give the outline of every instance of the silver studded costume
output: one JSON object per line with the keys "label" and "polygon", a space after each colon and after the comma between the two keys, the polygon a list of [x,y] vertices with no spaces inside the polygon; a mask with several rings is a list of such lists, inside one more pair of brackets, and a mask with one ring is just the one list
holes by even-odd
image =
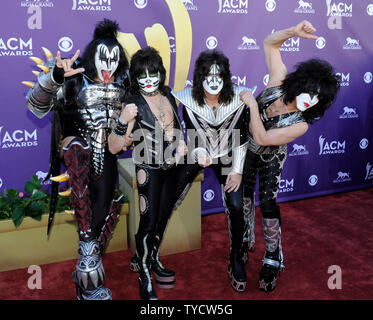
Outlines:
{"label": "silver studded costume", "polygon": [[[254,194],[257,176],[259,174],[259,198],[260,206],[263,218],[262,221],[266,252],[263,262],[263,267],[260,278],[259,287],[265,291],[270,291],[274,289],[276,284],[276,276],[270,276],[271,272],[265,269],[271,266],[278,270],[282,270],[284,265],[281,241],[281,220],[279,207],[277,206],[276,201],[283,166],[286,159],[287,151],[287,145],[273,146],[260,146],[255,143],[253,138],[250,134],[245,164],[243,177],[244,185],[244,200],[247,205],[247,216],[250,222],[245,232],[245,241],[244,246],[253,250],[255,239],[254,231],[255,221],[255,215]],[[266,109],[275,101],[280,98],[285,94],[280,86],[265,89],[257,98],[261,119],[266,130],[285,127],[301,122],[305,121],[300,111],[289,114],[282,114],[271,118],[267,118]]]}
{"label": "silver studded costume", "polygon": [[[111,299],[111,291],[104,287],[105,275],[102,263],[102,255],[119,216],[120,199],[113,200],[117,173],[117,155],[111,154],[108,150],[108,137],[111,131],[116,125],[128,87],[128,79],[126,75],[117,77],[114,81],[108,84],[96,83],[83,74],[78,74],[59,82],[54,79],[63,79],[63,70],[55,66],[55,59],[49,58],[46,64],[50,69],[50,73],[41,72],[38,77],[38,81],[27,95],[27,105],[30,111],[40,118],[45,117],[53,108],[51,150],[50,175],[55,176],[60,173],[60,162],[63,161],[67,169],[67,174],[71,191],[73,211],[78,224],[79,240],[78,261],[73,276],[76,286],[77,298],[85,300],[106,300]],[[48,234],[52,224],[59,186],[57,182],[53,181],[52,186],[51,209],[48,228]],[[69,136],[75,137],[62,151],[60,145],[62,140]],[[63,159],[59,158],[63,151]],[[78,67],[77,63],[74,68]]]}
{"label": "silver studded costume", "polygon": [[184,105],[183,115],[188,137],[188,155],[187,164],[181,168],[178,178],[178,199],[176,205],[178,205],[186,194],[195,177],[203,168],[196,163],[199,151],[212,158],[213,164],[209,166],[214,172],[222,188],[223,202],[227,215],[231,250],[228,269],[232,280],[232,286],[241,293],[245,288],[246,280],[235,280],[232,270],[233,259],[240,260],[242,256],[243,235],[247,222],[245,218],[243,199],[243,186],[242,182],[237,191],[225,192],[224,188],[228,174],[232,172],[242,174],[244,165],[247,143],[248,111],[244,103],[240,100],[239,93],[246,88],[234,86],[234,93],[232,102],[228,104],[223,104],[218,108],[215,116],[212,109],[206,104],[200,107],[192,96],[192,90],[188,88],[173,95]]}

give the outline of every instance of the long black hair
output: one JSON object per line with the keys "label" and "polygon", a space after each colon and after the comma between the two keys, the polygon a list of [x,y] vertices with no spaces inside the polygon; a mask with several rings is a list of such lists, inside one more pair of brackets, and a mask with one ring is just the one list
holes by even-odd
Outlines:
{"label": "long black hair", "polygon": [[231,102],[234,96],[233,85],[231,78],[230,65],[228,58],[221,52],[217,50],[209,51],[208,50],[201,53],[197,59],[195,63],[192,94],[194,100],[196,100],[199,106],[203,106],[205,102],[204,101],[205,96],[203,86],[203,82],[208,74],[210,69],[211,65],[216,64],[220,67],[220,75],[224,82],[223,87],[220,93],[219,98],[219,103],[226,104]]}
{"label": "long black hair", "polygon": [[82,56],[81,63],[85,69],[85,73],[89,78],[93,79],[97,76],[97,71],[95,65],[95,55],[97,46],[102,43],[110,47],[117,45],[119,48],[120,53],[119,64],[116,70],[113,75],[115,77],[124,75],[129,66],[127,58],[124,50],[116,38],[119,27],[118,23],[114,21],[108,19],[104,19],[104,20],[96,24],[93,40],[87,45]]}
{"label": "long black hair", "polygon": [[132,94],[139,94],[140,90],[137,79],[140,75],[144,73],[147,68],[149,73],[160,73],[160,78],[158,90],[164,95],[168,94],[167,93],[165,85],[164,85],[166,77],[166,71],[163,65],[162,59],[157,50],[149,46],[139,50],[132,56],[131,60],[129,74],[130,72],[131,85],[130,90]]}
{"label": "long black hair", "polygon": [[282,101],[286,104],[291,103],[299,94],[303,93],[318,94],[319,101],[316,105],[302,113],[307,123],[313,123],[318,118],[322,117],[327,109],[329,108],[335,99],[340,86],[340,78],[336,75],[332,66],[326,61],[318,59],[311,59],[298,64],[294,72],[287,75],[282,84],[285,94]]}

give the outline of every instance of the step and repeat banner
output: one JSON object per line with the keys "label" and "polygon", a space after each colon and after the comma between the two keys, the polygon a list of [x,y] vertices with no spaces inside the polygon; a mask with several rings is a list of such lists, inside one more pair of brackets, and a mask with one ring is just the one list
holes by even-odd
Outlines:
{"label": "step and repeat banner", "polygon": [[[256,94],[263,90],[268,80],[263,51],[263,39],[271,32],[292,26],[305,19],[310,21],[317,29],[317,41],[293,38],[285,42],[281,48],[283,59],[290,72],[298,62],[314,57],[318,57],[329,61],[341,77],[342,85],[337,99],[324,118],[311,126],[307,134],[288,145],[288,157],[281,180],[278,198],[280,202],[323,195],[373,186],[373,43],[372,39],[373,21],[373,0],[312,0],[308,1],[286,0],[11,0],[0,3],[0,98],[0,193],[6,188],[23,189],[24,184],[34,173],[41,181],[48,172],[51,114],[40,120],[26,109],[25,98],[28,89],[21,81],[37,81],[33,72],[39,69],[30,58],[34,56],[44,59],[42,47],[46,47],[55,54],[59,49],[64,57],[71,57],[79,48],[82,52],[92,37],[95,24],[104,18],[116,20],[120,26],[121,32],[119,38],[129,56],[141,47],[152,45],[161,52],[168,74],[168,83],[176,91],[192,85],[194,62],[201,51],[217,49],[229,57],[233,81],[238,85],[257,88]],[[211,171],[207,168],[202,188],[202,214],[222,211],[221,190]],[[121,157],[129,157],[128,152]]]}

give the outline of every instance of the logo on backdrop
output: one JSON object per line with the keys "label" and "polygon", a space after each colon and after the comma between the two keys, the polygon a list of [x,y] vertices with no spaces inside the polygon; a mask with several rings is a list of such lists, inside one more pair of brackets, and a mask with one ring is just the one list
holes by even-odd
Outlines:
{"label": "logo on backdrop", "polygon": [[[72,10],[81,11],[111,11],[111,0],[72,0],[73,2]],[[136,1],[141,2],[141,0]]]}
{"label": "logo on backdrop", "polygon": [[216,48],[218,44],[218,41],[216,37],[212,36],[211,36],[207,38],[206,43],[206,47],[211,50]]}
{"label": "logo on backdrop", "polygon": [[309,185],[312,186],[316,186],[318,182],[318,176],[316,175],[311,175],[308,180]]}
{"label": "logo on backdrop", "polygon": [[339,154],[341,154],[345,153],[346,147],[346,141],[341,142],[339,141],[326,141],[326,140],[321,134],[319,137],[319,142],[320,150],[319,155]]}
{"label": "logo on backdrop", "polygon": [[182,0],[183,3],[188,11],[197,11],[198,9],[199,8],[195,5],[195,1],[197,0]]}
{"label": "logo on backdrop", "polygon": [[353,108],[345,106],[343,109],[343,113],[339,116],[339,119],[346,119],[359,118],[359,116],[357,112],[356,108]]}
{"label": "logo on backdrop", "polygon": [[366,72],[364,75],[364,82],[368,84],[372,82],[373,78],[373,76],[371,72]]}
{"label": "logo on backdrop", "polygon": [[298,2],[298,9],[297,7],[294,11],[295,13],[308,14],[315,14],[315,10],[312,7],[312,3],[301,0],[300,0],[296,2]]}
{"label": "logo on backdrop", "polygon": [[373,178],[373,166],[368,162],[366,166],[366,173],[365,180],[372,180]]}
{"label": "logo on backdrop", "polygon": [[266,87],[268,85],[269,79],[269,74],[266,74],[263,79],[263,83]]}
{"label": "logo on backdrop", "polygon": [[176,53],[175,37],[173,36],[169,36],[170,52],[172,54]]}
{"label": "logo on backdrop", "polygon": [[373,15],[373,4],[369,4],[367,7],[367,14],[371,16]]}
{"label": "logo on backdrop", "polygon": [[318,49],[323,49],[326,45],[326,39],[323,37],[318,37],[318,39],[316,39],[315,44]]}
{"label": "logo on backdrop", "polygon": [[218,13],[237,14],[247,14],[248,12],[248,0],[218,0]]}
{"label": "logo on backdrop", "polygon": [[21,7],[52,7],[54,6],[53,1],[49,0],[24,0],[22,1],[21,2]]}
{"label": "logo on backdrop", "polygon": [[246,86],[247,81],[247,77],[245,76],[241,77],[238,75],[232,75],[231,79],[233,83],[234,83],[239,86]]}
{"label": "logo on backdrop", "polygon": [[350,73],[345,74],[343,73],[336,73],[340,78],[340,85],[343,86],[349,86],[350,82]]}
{"label": "logo on backdrop", "polygon": [[185,85],[185,87],[193,87],[193,80],[191,80],[187,79]]}
{"label": "logo on backdrop", "polygon": [[290,180],[285,179],[281,179],[279,185],[279,193],[285,193],[294,191],[294,178]]}
{"label": "logo on backdrop", "polygon": [[326,0],[327,10],[327,16],[333,16],[348,17],[352,17],[352,4],[344,2],[332,2],[332,0]]}
{"label": "logo on backdrop", "polygon": [[142,9],[146,7],[148,3],[148,1],[146,0],[134,0],[134,3],[137,8]]}
{"label": "logo on backdrop", "polygon": [[15,148],[34,147],[38,145],[37,134],[37,129],[31,132],[24,129],[20,129],[11,131],[5,131],[4,126],[0,126],[0,149],[11,149]]}
{"label": "logo on backdrop", "polygon": [[47,181],[43,182],[43,180],[47,177],[48,173],[49,172],[43,172],[45,171],[38,170],[35,174],[36,176],[43,185],[48,185],[52,183],[52,181],[48,179]]}
{"label": "logo on backdrop", "polygon": [[0,188],[1,188],[3,184],[3,181],[0,176]]}
{"label": "logo on backdrop", "polygon": [[289,154],[289,156],[295,156],[308,155],[309,153],[306,148],[306,145],[292,144],[293,149]]}
{"label": "logo on backdrop", "polygon": [[208,189],[204,192],[203,197],[203,199],[208,202],[212,201],[215,197],[215,194],[213,190],[212,189]]}
{"label": "logo on backdrop", "polygon": [[58,40],[58,46],[61,51],[65,52],[69,52],[73,47],[73,42],[71,38],[69,37],[63,37]]}
{"label": "logo on backdrop", "polygon": [[246,37],[248,36],[243,36],[241,39],[241,43],[238,47],[238,50],[259,50],[260,48],[257,44],[257,40],[252,38]]}
{"label": "logo on backdrop", "polygon": [[267,0],[265,3],[265,7],[268,12],[273,12],[276,8],[276,1],[274,0]]}
{"label": "logo on backdrop", "polygon": [[367,148],[369,144],[369,140],[365,138],[363,138],[359,143],[359,147],[363,150]]}
{"label": "logo on backdrop", "polygon": [[0,56],[32,56],[33,54],[33,43],[32,38],[26,39],[24,39],[20,37],[12,37],[8,38],[0,38]]}
{"label": "logo on backdrop", "polygon": [[351,38],[352,37],[347,37],[346,39],[346,43],[343,47],[344,50],[361,50],[362,48],[360,44],[359,45],[359,40]]}
{"label": "logo on backdrop", "polygon": [[344,182],[351,181],[350,173],[339,171],[337,174],[337,179],[336,177],[333,181],[333,183],[339,183]]}
{"label": "logo on backdrop", "polygon": [[[280,48],[280,51],[292,52],[299,52],[300,50],[300,38],[298,37],[293,37],[283,42],[283,43]],[[273,29],[272,32],[272,34],[277,30]]]}

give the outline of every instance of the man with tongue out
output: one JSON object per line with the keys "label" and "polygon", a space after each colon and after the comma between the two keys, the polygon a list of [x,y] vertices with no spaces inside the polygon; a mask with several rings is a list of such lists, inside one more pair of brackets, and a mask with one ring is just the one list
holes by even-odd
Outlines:
{"label": "man with tongue out", "polygon": [[[73,276],[78,300],[107,300],[112,298],[111,291],[104,286],[105,274],[102,262],[102,256],[117,219],[120,199],[114,199],[114,191],[117,175],[117,155],[110,152],[108,146],[108,135],[124,136],[127,127],[118,119],[129,87],[127,72],[128,63],[124,50],[116,39],[118,27],[116,22],[105,19],[96,25],[93,39],[87,46],[80,60],[79,49],[71,59],[62,59],[58,51],[56,58],[49,52],[45,63],[36,83],[27,95],[27,106],[37,117],[42,118],[53,108],[53,119],[51,159],[49,176],[53,175],[50,215],[48,229],[49,234],[52,225],[56,204],[59,182],[68,181],[69,190],[59,195],[71,195],[73,212],[77,221],[79,238],[78,261]],[[61,162],[68,171],[59,176]]]}

